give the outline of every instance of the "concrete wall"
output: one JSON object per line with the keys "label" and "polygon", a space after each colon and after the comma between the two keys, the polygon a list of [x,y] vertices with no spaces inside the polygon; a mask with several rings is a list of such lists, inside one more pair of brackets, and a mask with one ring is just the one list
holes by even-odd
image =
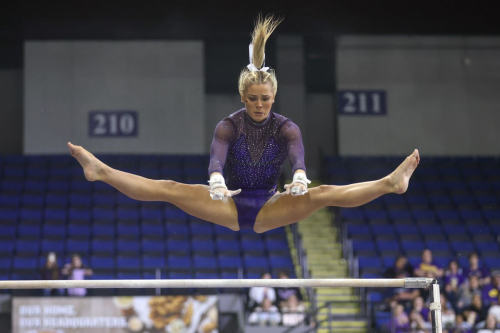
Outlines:
{"label": "concrete wall", "polygon": [[500,38],[422,37],[360,37],[347,36],[340,38],[338,53],[338,89],[382,89],[388,91],[387,117],[358,117],[348,116],[339,118],[339,147],[341,155],[395,155],[408,154],[415,148],[419,148],[422,155],[500,155],[500,93]]}
{"label": "concrete wall", "polygon": [[22,154],[22,131],[23,127],[22,98],[22,70],[16,69],[10,70],[4,69],[0,71],[0,154]]}
{"label": "concrete wall", "polygon": [[[157,153],[174,154],[203,153],[205,144],[204,124],[205,109],[203,43],[196,41],[137,41],[131,42],[34,41],[25,43],[24,94],[24,154],[46,154],[67,152],[65,144],[68,140],[81,145],[96,153]],[[139,114],[139,135],[135,138],[89,138],[88,133],[88,112],[97,110],[136,110]]]}

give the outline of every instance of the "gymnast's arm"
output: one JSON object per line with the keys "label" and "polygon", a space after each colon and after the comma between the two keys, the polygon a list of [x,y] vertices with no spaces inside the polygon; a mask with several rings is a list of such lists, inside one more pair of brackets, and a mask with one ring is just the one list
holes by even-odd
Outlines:
{"label": "gymnast's arm", "polygon": [[215,129],[210,151],[210,163],[209,168],[210,184],[211,188],[210,192],[213,199],[220,199],[213,196],[213,192],[216,190],[221,193],[225,197],[235,195],[240,193],[240,190],[236,191],[229,191],[225,185],[225,182],[223,178],[223,170],[226,162],[228,150],[231,143],[235,138],[236,134],[236,130],[233,124],[228,120],[223,120],[218,123]]}
{"label": "gymnast's arm", "polygon": [[[300,129],[296,124],[289,120],[282,126],[281,132],[284,137],[287,147],[288,156],[292,169],[292,173],[294,176],[294,181],[299,175],[300,176],[307,180],[306,176],[305,178],[306,170],[304,156],[305,152]],[[293,185],[298,185],[307,191],[307,186],[302,182],[298,184],[293,181],[291,185],[287,185],[287,193],[289,188]]]}

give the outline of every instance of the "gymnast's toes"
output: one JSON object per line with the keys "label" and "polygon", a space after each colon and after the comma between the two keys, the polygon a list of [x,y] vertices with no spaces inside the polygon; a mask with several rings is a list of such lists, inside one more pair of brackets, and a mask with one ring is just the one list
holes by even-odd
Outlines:
{"label": "gymnast's toes", "polygon": [[68,142],[68,147],[71,154],[79,163],[82,167],[84,171],[85,178],[89,181],[95,181],[100,180],[100,176],[102,175],[103,171],[103,164],[93,155],[82,147],[80,146],[76,146]]}

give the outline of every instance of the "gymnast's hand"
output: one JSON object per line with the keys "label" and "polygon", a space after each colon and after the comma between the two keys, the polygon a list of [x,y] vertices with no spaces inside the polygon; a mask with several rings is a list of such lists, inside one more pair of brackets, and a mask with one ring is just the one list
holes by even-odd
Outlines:
{"label": "gymnast's hand", "polygon": [[210,190],[209,191],[210,195],[213,200],[221,200],[224,198],[233,197],[231,196],[238,195],[241,191],[241,189],[234,191],[228,190],[226,185],[224,179],[220,173],[215,173],[211,175],[209,182],[210,186]]}
{"label": "gymnast's hand", "polygon": [[307,179],[306,174],[303,172],[299,171],[295,173],[291,184],[288,184],[284,186],[286,195],[287,194],[292,194],[292,196],[304,195],[308,192],[307,189],[307,185],[311,183],[311,181]]}
{"label": "gymnast's hand", "polygon": [[213,200],[221,200],[224,198],[232,197],[241,193],[241,189],[239,189],[235,191],[228,190],[227,188],[221,188],[223,187],[213,190],[209,190],[210,195]]}

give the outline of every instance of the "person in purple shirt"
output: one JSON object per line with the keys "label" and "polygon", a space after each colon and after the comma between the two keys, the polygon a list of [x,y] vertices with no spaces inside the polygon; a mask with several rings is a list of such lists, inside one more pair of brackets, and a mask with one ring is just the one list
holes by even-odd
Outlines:
{"label": "person in purple shirt", "polygon": [[479,285],[482,286],[489,284],[491,282],[490,273],[489,269],[485,267],[480,267],[479,264],[479,258],[477,254],[472,252],[469,256],[469,268],[465,268],[464,270],[464,274],[467,278],[468,277],[472,275],[477,276],[479,280]]}
{"label": "person in purple shirt", "polygon": [[[70,280],[84,280],[86,276],[91,276],[93,273],[93,271],[85,265],[83,263],[80,256],[77,254],[73,254],[71,262],[65,265],[62,270],[62,274],[66,276]],[[86,296],[86,288],[68,288],[68,296]]]}
{"label": "person in purple shirt", "polygon": [[455,311],[458,311],[457,304],[457,300],[459,287],[463,284],[465,280],[465,276],[463,275],[462,270],[459,266],[457,260],[451,260],[449,263],[448,268],[445,273],[444,279],[445,285],[445,291],[447,296]]}
{"label": "person in purple shirt", "polygon": [[[223,119],[216,126],[210,151],[209,186],[184,184],[168,180],[151,180],[110,168],[81,147],[68,143],[69,151],[83,167],[86,178],[90,181],[103,181],[133,199],[144,201],[165,201],[171,203],[193,216],[237,231],[241,228],[252,228],[255,232],[260,233],[300,221],[324,206],[353,207],[365,204],[387,193],[404,193],[408,187],[409,180],[420,161],[419,151],[415,149],[393,173],[379,180],[342,186],[325,185],[307,189],[310,182],[307,178],[301,132],[298,126],[286,117],[271,111],[277,91],[277,80],[274,70],[265,67],[265,43],[281,21],[269,16],[265,18],[258,16],[250,45],[250,63],[241,73],[239,79],[239,91],[244,108]],[[275,189],[284,164],[288,158],[292,166],[293,178],[291,184],[285,185],[286,192],[280,193]]]}
{"label": "person in purple shirt", "polygon": [[492,275],[491,283],[484,286],[483,287],[482,292],[483,290],[483,300],[486,305],[497,305],[498,299],[500,295],[500,270],[496,270],[492,272],[491,277]]}

